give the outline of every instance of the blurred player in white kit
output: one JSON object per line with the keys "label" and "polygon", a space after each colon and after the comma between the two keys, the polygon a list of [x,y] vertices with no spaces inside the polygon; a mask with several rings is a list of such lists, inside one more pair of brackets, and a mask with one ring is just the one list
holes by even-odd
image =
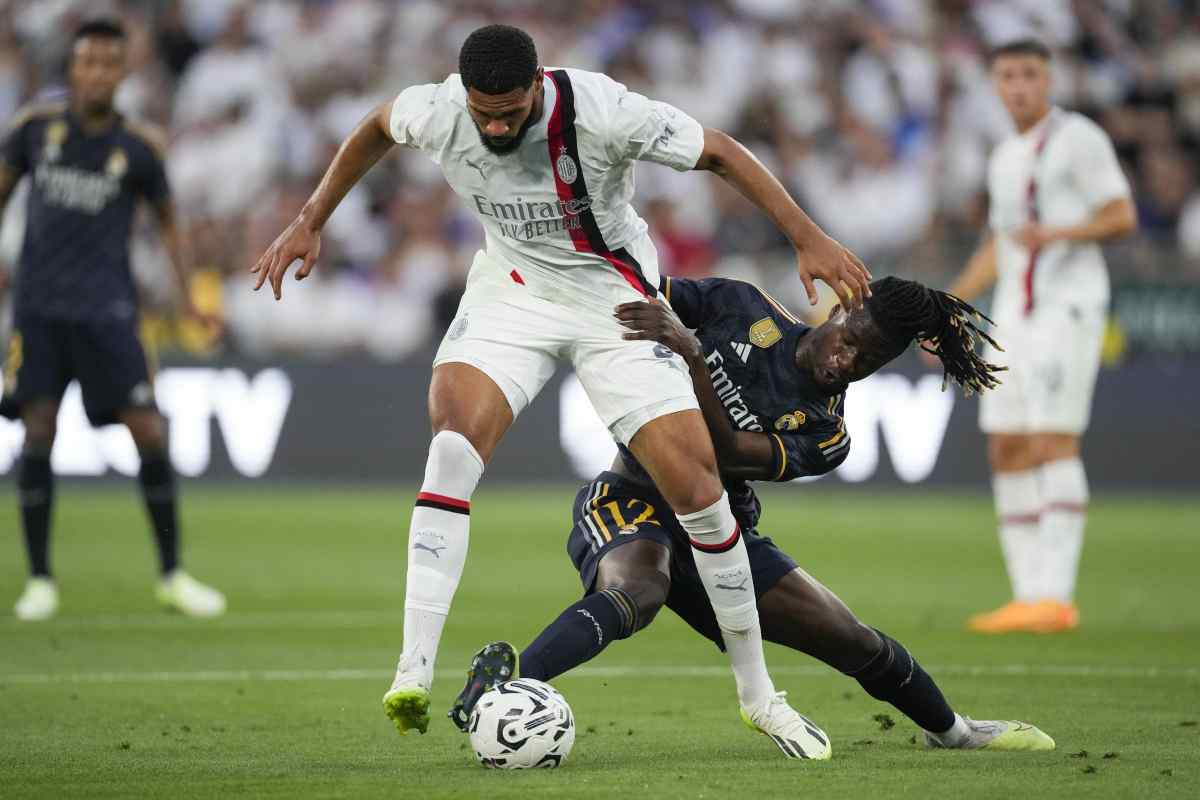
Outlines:
{"label": "blurred player in white kit", "polygon": [[987,436],[1000,541],[1013,591],[1013,600],[999,609],[970,618],[968,628],[981,634],[1020,631],[1050,633],[1074,629],[1080,622],[1074,596],[1089,494],[1079,441],[1088,424],[1109,303],[1109,279],[1099,243],[1134,232],[1137,222],[1129,187],[1107,133],[1089,119],[1051,104],[1050,50],[1036,40],[1026,39],[999,46],[991,56],[993,82],[1017,130],[992,153],[988,170],[989,232],[949,291],[970,302],[995,283],[993,314],[1002,351],[987,354],[989,360],[1009,366],[1001,386],[981,397],[980,426]]}

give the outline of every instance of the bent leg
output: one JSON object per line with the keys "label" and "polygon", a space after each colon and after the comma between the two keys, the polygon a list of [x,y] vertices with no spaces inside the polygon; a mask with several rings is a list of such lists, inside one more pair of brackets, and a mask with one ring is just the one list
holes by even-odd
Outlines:
{"label": "bent leg", "polygon": [[392,684],[383,699],[384,710],[402,735],[413,729],[423,733],[428,729],[430,693],[440,639],[468,552],[470,501],[487,462],[515,415],[501,388],[480,369],[457,361],[435,365],[429,392],[429,412],[433,430],[423,481],[411,515],[408,541],[402,650]]}
{"label": "bent leg", "polygon": [[891,704],[925,730],[937,734],[947,732],[957,724],[958,719],[933,680],[906,649],[888,636],[861,623],[837,596],[800,568],[785,577],[763,595],[759,602],[764,634],[767,639],[811,655],[855,679],[872,697]]}
{"label": "bent leg", "polygon": [[476,367],[456,362],[435,367],[429,393],[429,410],[433,431],[424,478],[410,521],[405,604],[404,644],[397,677],[430,688],[440,636],[465,564],[469,539],[470,501],[486,464],[515,416],[497,383]]}
{"label": "bent leg", "polygon": [[797,568],[780,580],[759,599],[759,611],[765,639],[809,655],[844,673],[850,673],[860,668],[880,651],[880,637],[874,630],[862,623],[834,593],[802,569]]}
{"label": "bent leg", "polygon": [[627,638],[650,623],[666,601],[670,585],[670,551],[666,545],[650,539],[634,539],[605,553],[600,562],[594,591],[562,612],[519,656],[519,676],[548,681],[594,658],[614,640]]}
{"label": "bent leg", "polygon": [[752,577],[747,550],[718,474],[714,450],[703,418],[699,410],[687,410],[656,418],[638,430],[628,447],[650,475],[664,498],[671,505],[680,524],[688,536],[699,576],[720,627],[737,683],[739,700],[743,709],[761,708],[775,696],[774,686],[766,668],[758,616],[753,594],[744,588]]}

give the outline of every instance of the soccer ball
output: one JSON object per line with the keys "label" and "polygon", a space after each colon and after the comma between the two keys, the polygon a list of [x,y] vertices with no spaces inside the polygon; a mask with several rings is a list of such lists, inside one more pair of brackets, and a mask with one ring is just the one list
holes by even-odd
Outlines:
{"label": "soccer ball", "polygon": [[575,738],[575,726],[573,714],[564,697],[550,685],[533,679],[519,679],[499,684],[480,698],[472,712],[468,725],[470,742],[480,763],[486,767],[500,769],[554,768],[561,765],[571,751]]}

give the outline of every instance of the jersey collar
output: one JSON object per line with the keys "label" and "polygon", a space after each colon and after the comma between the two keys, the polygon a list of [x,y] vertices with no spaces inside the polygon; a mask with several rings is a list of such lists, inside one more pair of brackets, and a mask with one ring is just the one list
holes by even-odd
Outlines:
{"label": "jersey collar", "polygon": [[84,139],[102,139],[111,135],[121,128],[124,121],[123,115],[118,111],[114,110],[111,124],[102,130],[89,130],[85,125],[82,119],[68,103],[65,114],[70,123]]}
{"label": "jersey collar", "polygon": [[555,84],[548,74],[543,74],[543,107],[541,119],[526,132],[525,141],[544,141],[548,139],[548,125],[558,98]]}
{"label": "jersey collar", "polygon": [[1020,135],[1023,140],[1033,142],[1040,141],[1047,129],[1060,112],[1060,109],[1056,105],[1051,105],[1049,111],[1032,127]]}

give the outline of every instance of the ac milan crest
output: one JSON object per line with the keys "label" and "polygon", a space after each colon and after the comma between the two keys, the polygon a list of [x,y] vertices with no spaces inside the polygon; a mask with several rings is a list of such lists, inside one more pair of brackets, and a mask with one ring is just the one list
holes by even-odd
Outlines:
{"label": "ac milan crest", "polygon": [[560,149],[560,153],[555,163],[555,169],[558,176],[564,183],[573,184],[578,177],[578,168],[575,162],[567,152],[567,148],[565,146]]}

